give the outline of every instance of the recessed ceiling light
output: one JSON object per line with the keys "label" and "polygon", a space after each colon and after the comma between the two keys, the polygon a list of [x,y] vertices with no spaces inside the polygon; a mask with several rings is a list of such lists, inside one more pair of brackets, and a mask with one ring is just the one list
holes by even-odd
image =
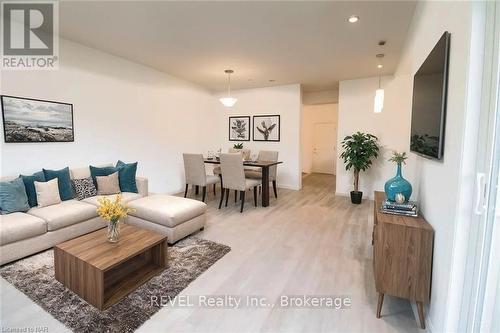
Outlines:
{"label": "recessed ceiling light", "polygon": [[348,18],[348,22],[353,23],[354,23],[358,22],[359,18],[358,16],[354,15],[353,15]]}
{"label": "recessed ceiling light", "polygon": [[377,67],[378,68],[380,69],[384,67],[383,66],[382,64],[378,64]]}

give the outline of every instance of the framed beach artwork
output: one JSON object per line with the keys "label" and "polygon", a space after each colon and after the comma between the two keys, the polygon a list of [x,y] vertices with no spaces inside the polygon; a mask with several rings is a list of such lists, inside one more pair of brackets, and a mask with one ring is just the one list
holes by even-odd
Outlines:
{"label": "framed beach artwork", "polygon": [[73,104],[51,101],[2,95],[1,101],[4,131],[4,138],[6,143],[56,142],[74,142],[73,114]]}
{"label": "framed beach artwork", "polygon": [[250,116],[234,116],[229,118],[229,141],[250,141]]}
{"label": "framed beach artwork", "polygon": [[261,141],[280,142],[280,115],[260,115],[258,116],[253,116],[253,141]]}

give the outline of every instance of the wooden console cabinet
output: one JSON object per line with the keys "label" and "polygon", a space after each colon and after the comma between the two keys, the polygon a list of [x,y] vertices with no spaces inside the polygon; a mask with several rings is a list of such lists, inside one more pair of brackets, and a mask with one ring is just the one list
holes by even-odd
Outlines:
{"label": "wooden console cabinet", "polygon": [[377,319],[380,315],[385,294],[407,299],[417,303],[421,329],[425,329],[425,323],[423,305],[429,303],[430,293],[433,247],[433,227],[421,217],[408,217],[381,213],[379,210],[382,202],[386,199],[384,192],[375,192],[373,243],[373,264],[376,290],[379,294],[377,309]]}

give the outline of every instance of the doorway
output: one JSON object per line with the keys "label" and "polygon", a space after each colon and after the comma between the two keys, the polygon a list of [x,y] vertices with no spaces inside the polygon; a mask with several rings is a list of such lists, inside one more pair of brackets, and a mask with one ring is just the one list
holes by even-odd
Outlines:
{"label": "doorway", "polygon": [[331,122],[327,123],[313,123],[313,137],[312,160],[311,173],[322,173],[335,175],[336,171],[336,135],[337,129],[335,123]]}
{"label": "doorway", "polygon": [[301,141],[302,149],[302,170],[304,174],[319,173],[332,175],[336,175],[337,153],[337,126],[338,104],[334,103],[324,104],[304,105],[302,117],[302,137]]}

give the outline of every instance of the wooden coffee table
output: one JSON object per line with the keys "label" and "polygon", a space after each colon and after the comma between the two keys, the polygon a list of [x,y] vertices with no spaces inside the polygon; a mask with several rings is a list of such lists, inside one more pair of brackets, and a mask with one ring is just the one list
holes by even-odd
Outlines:
{"label": "wooden coffee table", "polygon": [[55,275],[56,279],[89,303],[101,310],[105,309],[114,304],[166,268],[167,258],[167,237],[163,235],[144,229],[129,225],[121,225],[120,238],[117,243],[109,243],[106,238],[107,228],[101,229],[96,231],[65,242],[55,246],[54,251]]}

